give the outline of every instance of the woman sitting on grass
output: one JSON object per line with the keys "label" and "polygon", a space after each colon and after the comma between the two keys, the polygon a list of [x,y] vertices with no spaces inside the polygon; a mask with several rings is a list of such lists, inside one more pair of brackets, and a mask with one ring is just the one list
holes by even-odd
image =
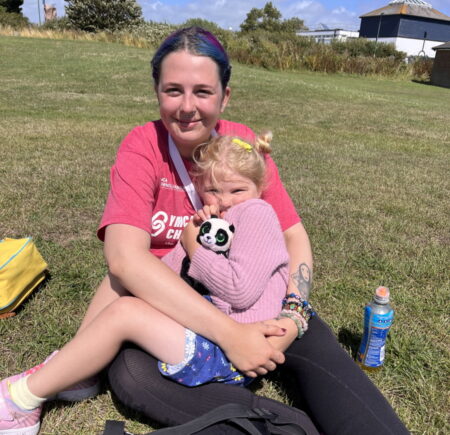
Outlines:
{"label": "woman sitting on grass", "polygon": [[[280,318],[274,320],[280,313],[288,281],[288,255],[279,222],[271,206],[260,198],[266,179],[264,154],[270,152],[270,135],[258,140],[253,146],[238,138],[218,137],[198,147],[194,153],[196,186],[204,205],[186,227],[176,248],[162,259],[174,270],[180,272],[183,259],[187,254],[190,261],[189,275],[209,289],[211,302],[236,321],[245,323],[263,321],[284,329],[287,333],[281,337],[272,336],[267,339],[274,348],[284,351],[295,337],[303,335],[307,327],[310,311],[304,308],[296,296],[292,295]],[[238,372],[220,348],[209,340],[184,327],[146,302],[136,297],[122,297],[110,304],[76,337],[39,367],[4,380],[0,384],[1,410],[0,435],[11,433],[15,430],[26,430],[27,435],[38,434],[42,407],[45,400],[96,374],[112,361],[125,341],[133,342],[163,362],[158,365],[162,374],[184,385],[195,386],[211,382],[222,382],[235,385],[248,385],[253,379]],[[236,228],[228,256],[220,255],[200,245],[197,239],[199,225],[213,215],[221,215]],[[304,419],[311,435],[317,433],[306,415]]]}
{"label": "woman sitting on grass", "polygon": [[[285,336],[281,328],[261,322],[241,323],[226,315],[186,284],[177,274],[161,261],[162,257],[174,249],[183,227],[202,205],[193,207],[173,162],[179,152],[179,162],[189,170],[195,148],[216,134],[240,137],[251,144],[254,140],[254,133],[244,125],[220,119],[230,97],[229,81],[231,70],[227,54],[213,34],[198,28],[180,29],[169,36],[156,51],[152,61],[152,71],[161,119],[136,128],[124,139],[111,172],[111,188],[98,234],[103,243],[109,271],[93,298],[76,337],[83,337],[91,323],[98,321],[105,310],[123,304],[147,303],[148,308],[167,316],[186,328],[216,343],[234,366],[245,376],[254,377],[276,369],[279,364],[288,371],[290,387],[294,386],[315,423],[328,435],[353,434],[375,435],[408,433],[384,397],[342,348],[329,328],[317,315],[310,319],[308,330],[301,339],[293,341],[283,354],[270,343],[268,336]],[[187,388],[162,376],[158,369],[158,361],[144,351],[136,348],[122,349],[108,371],[111,388],[124,403],[163,425],[176,425],[192,419],[226,403],[237,403],[250,408],[263,408],[289,421],[304,421],[304,415],[298,409],[252,393],[249,389],[221,383],[211,383],[193,388]],[[289,272],[288,293],[308,294],[312,281],[312,255],[308,237],[292,202],[282,184],[273,160],[266,155],[267,183],[260,197],[273,207],[281,227],[289,256]],[[88,383],[73,386],[63,394],[66,399],[88,397],[98,390],[97,378],[91,378]],[[47,376],[46,385],[35,385],[30,375],[28,386],[33,393],[45,395],[60,388],[57,379]],[[60,352],[53,360],[69,373],[79,370],[80,366]],[[1,419],[11,418],[2,402]]]}

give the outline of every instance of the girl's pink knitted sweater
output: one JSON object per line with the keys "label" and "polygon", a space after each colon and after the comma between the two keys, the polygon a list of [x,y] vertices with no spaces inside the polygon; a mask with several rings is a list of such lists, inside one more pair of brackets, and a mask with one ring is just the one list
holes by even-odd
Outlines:
{"label": "girl's pink knitted sweater", "polygon": [[[261,199],[252,199],[230,208],[224,218],[236,227],[228,258],[202,247],[198,248],[191,260],[189,275],[203,284],[210,291],[213,303],[222,311],[237,321],[243,323],[267,320],[276,317],[281,310],[282,300],[285,296],[288,282],[288,263],[289,259],[282,231],[276,215],[272,207]],[[175,249],[161,260],[178,273],[180,273],[182,261],[186,254],[180,242]]]}

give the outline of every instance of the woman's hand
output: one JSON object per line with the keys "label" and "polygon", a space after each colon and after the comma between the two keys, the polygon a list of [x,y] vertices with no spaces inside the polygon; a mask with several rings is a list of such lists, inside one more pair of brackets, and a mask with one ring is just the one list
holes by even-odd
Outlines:
{"label": "woman's hand", "polygon": [[186,226],[181,234],[180,241],[190,259],[194,255],[195,251],[200,247],[199,243],[197,242],[197,238],[199,230],[199,226],[195,225],[192,219]]}
{"label": "woman's hand", "polygon": [[278,364],[284,363],[285,359],[284,354],[280,351],[274,348],[268,341],[267,337],[281,337],[285,335],[286,331],[278,326],[258,322],[248,324],[234,323],[233,331],[228,331],[220,341],[219,345],[224,351],[231,362],[240,372],[249,377],[255,377],[259,375],[264,375],[271,371],[275,370]]}

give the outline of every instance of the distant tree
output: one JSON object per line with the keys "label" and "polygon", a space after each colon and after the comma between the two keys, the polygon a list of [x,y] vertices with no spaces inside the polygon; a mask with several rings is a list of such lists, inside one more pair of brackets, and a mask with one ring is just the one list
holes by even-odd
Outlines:
{"label": "distant tree", "polygon": [[195,26],[200,27],[212,33],[219,33],[222,29],[216,23],[200,18],[190,18],[179,27],[190,27]]}
{"label": "distant tree", "polygon": [[248,14],[245,21],[240,26],[242,32],[245,33],[260,30],[271,32],[283,32],[294,33],[299,30],[306,29],[303,20],[296,17],[285,20],[282,20],[282,14],[271,2],[267,2],[262,9],[252,8]]}
{"label": "distant tree", "polygon": [[5,7],[0,6],[0,25],[9,26],[17,29],[25,27],[29,25],[29,20],[20,13],[11,12],[7,12]]}
{"label": "distant tree", "polygon": [[267,31],[275,32],[280,31],[281,23],[281,17],[282,17],[281,13],[278,9],[273,6],[272,2],[267,2],[264,6],[262,10],[263,15],[262,18],[262,28]]}
{"label": "distant tree", "polygon": [[246,19],[240,26],[242,32],[249,32],[257,30],[263,26],[263,21],[264,15],[263,8],[260,9],[256,8],[252,8],[247,14]]}
{"label": "distant tree", "polygon": [[1,7],[5,8],[7,13],[15,13],[22,14],[22,10],[23,0],[0,0],[0,7]]}
{"label": "distant tree", "polygon": [[295,33],[302,30],[308,30],[308,26],[305,26],[304,21],[297,17],[292,17],[294,18],[287,19],[282,22],[282,30],[289,33]]}
{"label": "distant tree", "polygon": [[104,30],[115,31],[134,25],[143,24],[142,10],[135,0],[66,0],[67,5],[65,9],[67,17],[70,23],[71,27],[84,31],[95,32]]}

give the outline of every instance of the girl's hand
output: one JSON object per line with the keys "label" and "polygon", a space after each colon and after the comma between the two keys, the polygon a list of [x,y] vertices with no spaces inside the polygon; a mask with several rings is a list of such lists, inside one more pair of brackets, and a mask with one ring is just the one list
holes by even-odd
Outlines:
{"label": "girl's hand", "polygon": [[298,336],[298,328],[296,324],[292,319],[288,318],[282,318],[277,320],[273,319],[265,321],[264,323],[270,325],[275,325],[286,330],[286,334],[283,336],[273,336],[266,338],[269,342],[274,348],[283,352],[287,349]]}
{"label": "girl's hand", "polygon": [[181,234],[180,241],[190,259],[196,250],[200,246],[197,242],[197,238],[199,230],[199,227],[194,224],[192,219],[186,226]]}
{"label": "girl's hand", "polygon": [[225,352],[227,356],[234,366],[245,375],[251,377],[255,377],[259,375],[264,375],[271,371],[275,370],[278,364],[284,363],[285,359],[284,354],[280,351],[271,346],[266,337],[276,336],[281,337],[285,335],[286,331],[275,325],[265,324],[261,322],[247,324],[235,323],[233,331],[228,333],[220,342],[220,346]]}
{"label": "girl's hand", "polygon": [[194,214],[193,219],[194,224],[200,226],[202,222],[203,222],[211,218],[212,215],[217,215],[215,216],[221,217],[219,207],[216,205],[205,205],[202,209],[196,210],[198,211]]}

